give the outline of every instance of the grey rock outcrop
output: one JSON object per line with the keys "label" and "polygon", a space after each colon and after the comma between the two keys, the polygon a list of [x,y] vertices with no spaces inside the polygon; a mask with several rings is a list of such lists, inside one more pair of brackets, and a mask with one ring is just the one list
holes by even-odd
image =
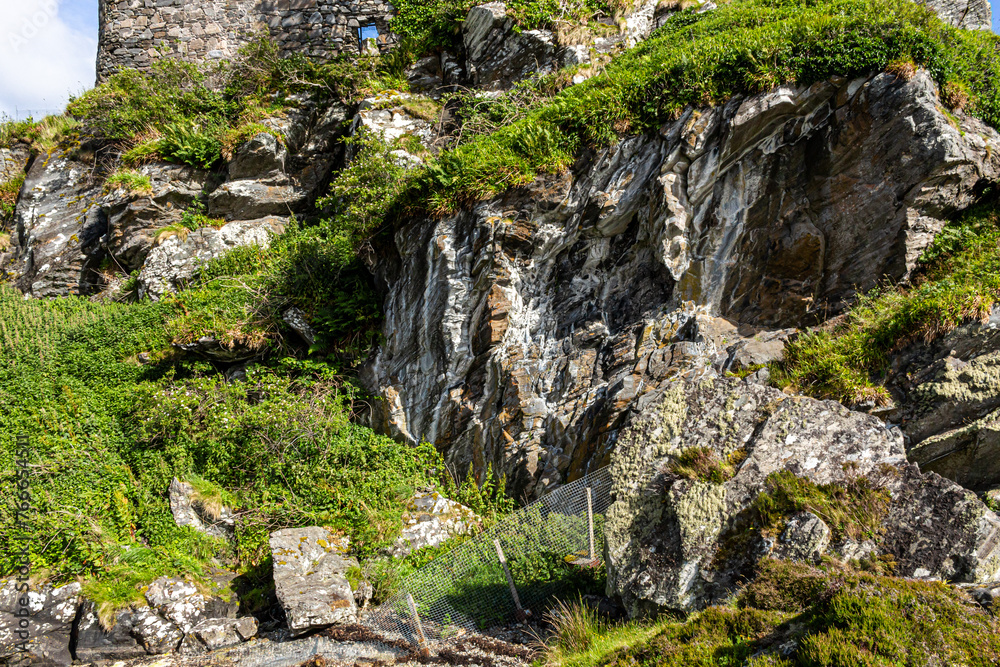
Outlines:
{"label": "grey rock outcrop", "polygon": [[254,180],[240,180],[224,183],[209,196],[209,215],[230,221],[235,220],[251,220],[264,218],[270,216],[285,216],[302,211],[308,200],[308,191],[294,184],[273,185]]}
{"label": "grey rock outcrop", "polygon": [[175,234],[155,244],[146,257],[138,277],[139,295],[157,300],[169,293],[175,292],[196,277],[201,266],[211,260],[236,247],[255,245],[265,248],[270,244],[272,236],[282,233],[288,219],[270,216],[259,220],[237,221],[228,223],[218,228],[206,227],[184,234]]}
{"label": "grey rock outcrop", "polygon": [[[637,403],[620,435],[612,466],[615,501],[606,515],[605,534],[609,592],[620,596],[633,617],[664,609],[688,611],[722,600],[767,555],[812,561],[826,551],[842,558],[846,549],[857,555],[855,543],[835,534],[816,516],[799,513],[788,516],[777,541],[759,530],[752,507],[772,473],[790,473],[819,485],[838,484],[845,488],[862,488],[859,481],[886,494],[885,507],[857,505],[858,515],[880,527],[872,537],[876,555],[889,554],[895,559],[897,576],[976,582],[995,580],[1000,574],[1000,519],[970,492],[933,473],[924,475],[905,460],[901,433],[869,415],[850,411],[835,402],[787,396],[776,390],[735,379],[677,382],[644,395]],[[732,477],[724,481],[679,476],[671,466],[679,455],[694,447],[709,448],[718,461],[734,461]]]}
{"label": "grey rock outcrop", "polygon": [[[571,172],[537,179],[533,184],[444,219],[407,221],[373,269],[386,290],[384,343],[362,376],[369,390],[382,397],[374,421],[383,431],[415,443],[424,438],[444,449],[449,463],[460,470],[490,462],[509,474],[517,489],[536,494],[607,459],[608,446],[625,410],[638,395],[675,376],[709,366],[751,324],[755,330],[795,327],[825,313],[835,314],[857,294],[888,276],[904,281],[923,248],[951,215],[974,201],[978,187],[1000,176],[1000,136],[981,122],[959,114],[957,125],[944,113],[929,75],[921,71],[909,82],[883,74],[867,79],[824,81],[807,88],[788,86],[712,109],[688,110],[657,134],[631,138],[580,159]],[[731,320],[728,333],[708,324],[709,316]]]}
{"label": "grey rock outcrop", "polygon": [[93,178],[93,166],[76,160],[70,150],[57,150],[50,154],[36,158],[29,169],[15,213],[10,251],[0,257],[0,263],[8,279],[14,279],[16,286],[23,292],[39,298],[72,294],[87,294],[95,290],[97,280],[95,271],[102,257],[101,240],[107,231],[108,219],[104,212],[92,203],[103,195],[101,185]]}
{"label": "grey rock outcrop", "polygon": [[228,166],[229,179],[235,181],[247,179],[261,180],[278,179],[285,177],[285,167],[288,156],[287,151],[283,143],[270,133],[260,133],[241,146],[233,157]]}
{"label": "grey rock outcrop", "polygon": [[914,0],[919,3],[927,6],[946,22],[956,27],[979,30],[992,30],[992,13],[990,3],[986,0]]}
{"label": "grey rock outcrop", "polygon": [[199,653],[223,646],[228,646],[256,635],[257,625],[253,618],[236,619],[237,603],[202,594],[188,581],[163,577],[153,582],[144,591],[147,605],[118,610],[107,628],[100,623],[94,602],[84,601],[76,628],[76,640],[75,651],[78,658],[85,661],[124,660],[150,655],[157,655],[180,651],[184,653]]}
{"label": "grey rock outcrop", "polygon": [[197,654],[229,647],[250,639],[257,635],[258,623],[253,617],[244,617],[237,619],[230,618],[222,619],[206,619],[198,623],[185,637],[178,651],[183,654]]}
{"label": "grey rock outcrop", "polygon": [[30,156],[30,151],[28,145],[18,142],[9,147],[4,147],[0,148],[0,184],[5,183],[19,176],[26,171]]}
{"label": "grey rock outcrop", "polygon": [[966,323],[931,343],[921,343],[910,346],[896,356],[888,384],[897,403],[889,415],[890,420],[898,421],[907,437],[908,456],[924,470],[936,472],[969,488],[981,490],[1000,483],[1000,307],[995,307],[986,321]]}
{"label": "grey rock outcrop", "polygon": [[273,559],[275,589],[277,597],[285,612],[289,629],[296,635],[337,624],[351,623],[357,619],[357,609],[353,592],[346,576],[348,570],[359,567],[357,561],[344,555],[337,537],[321,526],[284,529],[271,534],[269,540]]}
{"label": "grey rock outcrop", "polygon": [[554,34],[547,30],[516,31],[514,22],[508,18],[505,4],[501,2],[491,2],[471,9],[463,23],[463,38],[467,56],[467,67],[469,76],[477,87],[487,90],[497,90],[509,87],[513,83],[533,75],[551,73],[558,67],[556,42]]}
{"label": "grey rock outcrop", "polygon": [[140,269],[154,246],[160,230],[180,222],[183,214],[201,195],[207,176],[205,172],[194,168],[161,163],[143,166],[140,172],[149,177],[152,185],[152,193],[138,195],[128,192],[115,192],[92,204],[108,218],[107,233],[102,242],[115,264],[128,272]]}
{"label": "grey rock outcrop", "polygon": [[[77,582],[57,587],[47,585],[29,592],[20,591],[18,582],[9,579],[0,585],[0,662],[28,657],[36,664],[69,665],[72,661],[70,647],[73,625],[80,602],[81,585]],[[16,646],[26,641],[27,654],[20,653]],[[27,619],[20,617],[26,609]]]}
{"label": "grey rock outcrop", "polygon": [[82,607],[78,624],[75,651],[77,658],[85,662],[95,662],[103,660],[127,660],[147,655],[144,647],[137,638],[134,625],[136,613],[130,609],[117,611],[108,628],[103,627],[99,619],[96,605],[90,601],[85,601]]}

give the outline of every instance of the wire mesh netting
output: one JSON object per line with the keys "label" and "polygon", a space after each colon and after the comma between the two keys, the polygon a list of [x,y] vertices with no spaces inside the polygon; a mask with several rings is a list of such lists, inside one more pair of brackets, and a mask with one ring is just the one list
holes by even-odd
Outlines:
{"label": "wire mesh netting", "polygon": [[[400,592],[362,617],[362,623],[384,635],[398,637],[412,643],[422,643],[422,636],[433,641],[514,621],[519,617],[518,606],[537,617],[552,597],[573,590],[574,586],[593,579],[603,565],[604,515],[611,503],[611,475],[607,467],[560,488],[527,506],[432,561],[403,580]],[[506,562],[507,574],[500,558]]]}

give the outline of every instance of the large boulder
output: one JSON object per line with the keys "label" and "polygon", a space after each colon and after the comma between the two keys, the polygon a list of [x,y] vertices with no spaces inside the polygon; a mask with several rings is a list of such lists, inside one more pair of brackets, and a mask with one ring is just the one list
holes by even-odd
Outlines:
{"label": "large boulder", "polygon": [[[70,651],[74,623],[81,600],[81,585],[77,583],[54,587],[49,584],[26,592],[19,589],[24,586],[15,580],[0,581],[0,664],[15,663],[17,658],[29,658],[33,664],[69,665],[73,658]],[[28,651],[20,651],[23,646]]]}
{"label": "large boulder", "polygon": [[376,404],[375,424],[397,438],[436,443],[456,470],[490,463],[506,472],[517,493],[536,495],[605,461],[625,411],[638,395],[678,375],[713,365],[717,355],[741,338],[756,339],[733,358],[734,368],[781,356],[782,334],[766,335],[835,314],[885,277],[906,280],[918,256],[949,217],[974,202],[982,187],[1000,177],[1000,135],[974,118],[944,110],[930,75],[920,71],[909,81],[885,74],[851,80],[831,79],[808,87],[786,86],[709,109],[688,109],[657,133],[631,138],[582,156],[571,169],[442,219],[410,219],[398,228],[391,247],[378,247],[370,264],[385,291],[384,343],[362,373],[367,388],[384,399]]}
{"label": "large boulder", "polygon": [[283,233],[288,218],[270,216],[257,220],[227,222],[219,228],[206,227],[184,234],[174,234],[156,243],[148,253],[138,277],[139,294],[156,300],[183,287],[196,277],[200,268],[209,261],[236,247],[255,245],[266,248],[274,235]]}
{"label": "large boulder", "polygon": [[273,561],[274,582],[277,597],[285,612],[289,629],[295,635],[337,624],[356,622],[357,609],[352,588],[346,576],[349,570],[359,567],[357,561],[344,554],[338,537],[322,527],[305,527],[284,529],[271,534],[269,540]]}
{"label": "large boulder", "polygon": [[789,396],[768,387],[735,379],[675,382],[639,398],[618,439],[612,466],[614,502],[607,512],[605,529],[609,592],[620,596],[633,617],[666,610],[687,612],[722,600],[752,573],[757,561],[766,556],[811,560],[822,555],[892,559],[897,576],[964,582],[989,582],[1000,576],[1000,519],[969,491],[933,473],[924,475],[905,459],[902,432],[869,415],[850,411],[836,402]]}

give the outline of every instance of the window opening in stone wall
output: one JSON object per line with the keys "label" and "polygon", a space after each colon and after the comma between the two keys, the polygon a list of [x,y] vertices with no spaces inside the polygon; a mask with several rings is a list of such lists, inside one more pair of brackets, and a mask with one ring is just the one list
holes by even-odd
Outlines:
{"label": "window opening in stone wall", "polygon": [[359,49],[363,52],[365,45],[365,41],[368,39],[374,39],[377,43],[379,35],[377,27],[374,23],[357,28],[358,29],[359,43]]}

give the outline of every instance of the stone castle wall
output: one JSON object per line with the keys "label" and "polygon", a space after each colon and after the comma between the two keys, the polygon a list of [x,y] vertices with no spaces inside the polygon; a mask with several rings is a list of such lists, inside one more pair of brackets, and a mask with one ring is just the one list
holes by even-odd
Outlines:
{"label": "stone castle wall", "polygon": [[395,42],[388,25],[394,10],[386,0],[99,0],[99,21],[100,27],[97,72],[99,82],[116,71],[127,68],[146,69],[157,59],[174,56],[197,63],[228,60],[256,33],[268,31],[284,52],[327,57],[360,49],[358,28],[374,24],[379,34],[378,43],[383,51]]}

